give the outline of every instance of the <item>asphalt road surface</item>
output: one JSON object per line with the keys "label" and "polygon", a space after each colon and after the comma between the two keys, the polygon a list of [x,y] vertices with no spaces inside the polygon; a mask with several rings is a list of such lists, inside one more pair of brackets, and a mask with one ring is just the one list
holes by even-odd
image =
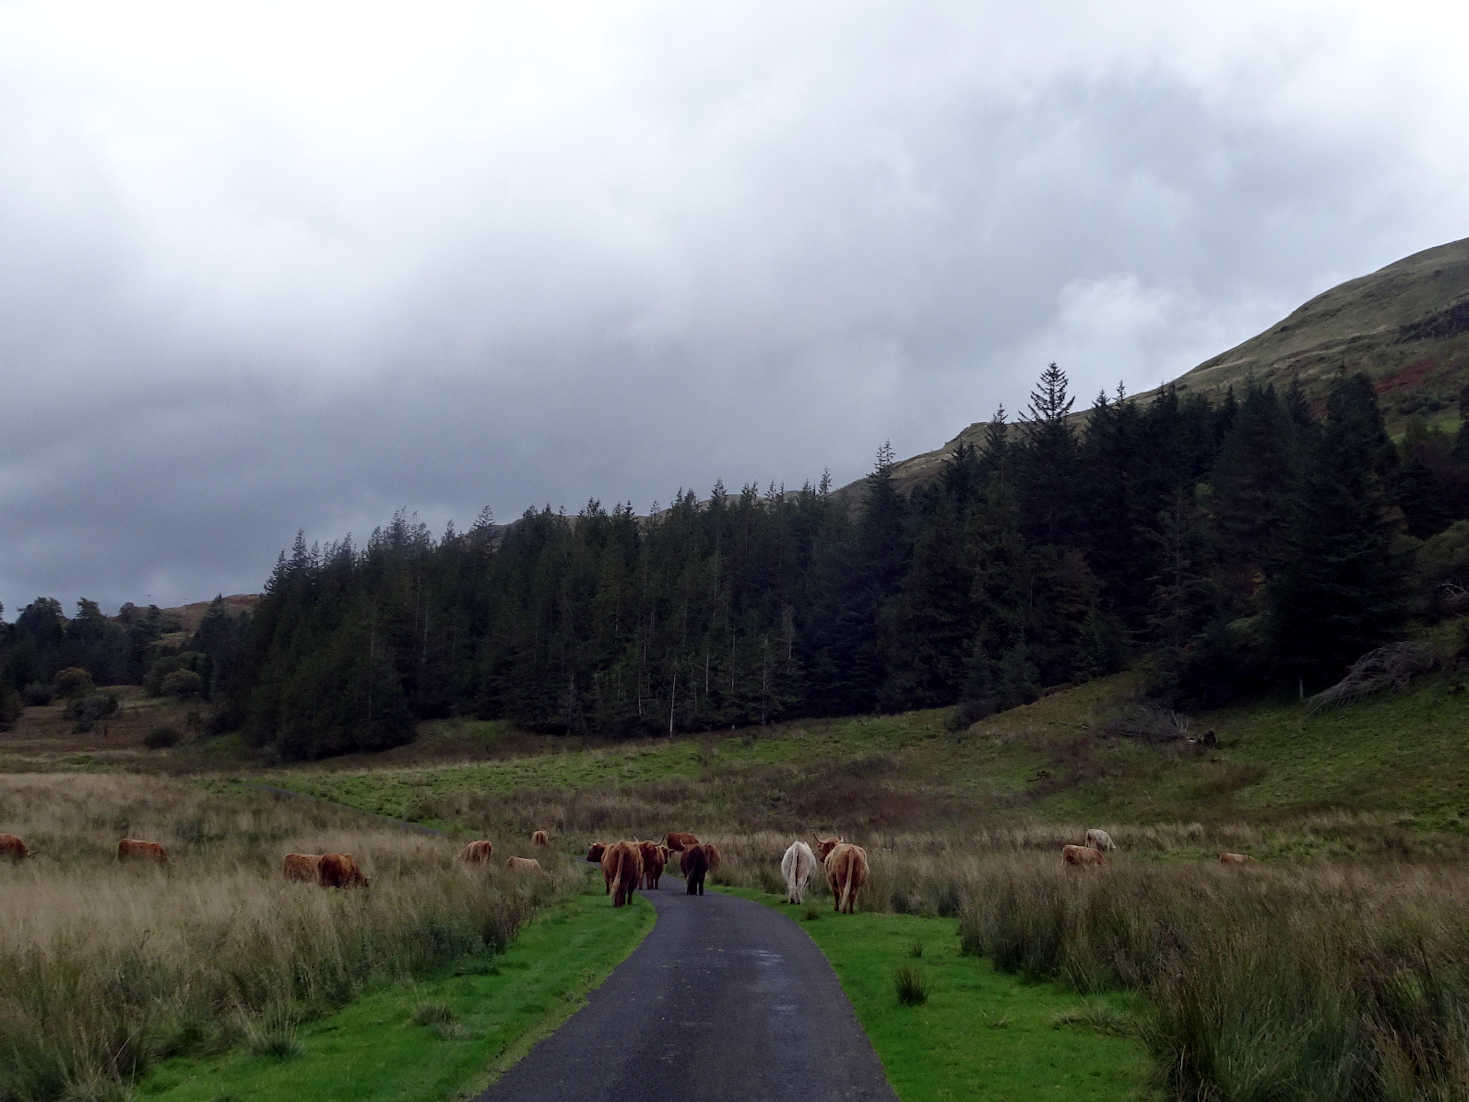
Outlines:
{"label": "asphalt road surface", "polygon": [[791,919],[759,904],[720,894],[686,896],[682,880],[664,876],[661,890],[643,893],[657,909],[657,924],[636,951],[590,996],[588,1004],[478,1097],[478,1102],[578,1102],[651,1099],[690,1102],[725,1100],[896,1100],[879,1061],[825,957]]}

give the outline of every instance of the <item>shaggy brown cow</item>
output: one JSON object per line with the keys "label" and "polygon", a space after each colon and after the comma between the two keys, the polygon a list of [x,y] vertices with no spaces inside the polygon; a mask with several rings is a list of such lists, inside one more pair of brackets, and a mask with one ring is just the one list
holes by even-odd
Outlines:
{"label": "shaggy brown cow", "polygon": [[489,840],[475,840],[466,844],[460,852],[459,860],[468,864],[488,864],[492,857],[493,845]]}
{"label": "shaggy brown cow", "polygon": [[1093,865],[1100,866],[1105,864],[1105,858],[1100,851],[1086,847],[1068,844],[1063,846],[1062,850],[1063,866],[1084,866]]}
{"label": "shaggy brown cow", "polygon": [[666,858],[664,854],[664,848],[657,843],[650,841],[643,841],[638,844],[643,864],[643,887],[648,890],[658,889],[662,873],[666,865]]}
{"label": "shaggy brown cow", "polygon": [[536,830],[532,836],[532,845],[539,847],[549,847],[549,836],[547,831],[543,830]]}
{"label": "shaggy brown cow", "polygon": [[283,866],[283,873],[286,880],[296,882],[315,882],[318,878],[318,863],[321,855],[311,854],[289,853],[284,857]]}
{"label": "shaggy brown cow", "polygon": [[620,841],[605,848],[601,861],[607,893],[613,895],[613,907],[620,907],[631,901],[642,877],[642,859],[637,843],[629,841]]}
{"label": "shaggy brown cow", "polygon": [[605,843],[599,842],[594,842],[589,849],[586,859],[587,862],[596,864],[600,862],[607,848]]}
{"label": "shaggy brown cow", "polygon": [[169,856],[163,846],[156,842],[129,838],[125,838],[119,841],[117,856],[119,861],[134,859],[148,860],[161,864],[166,864]]}
{"label": "shaggy brown cow", "polygon": [[1221,852],[1219,855],[1219,860],[1221,864],[1244,864],[1254,859],[1247,855],[1233,852]]}
{"label": "shaggy brown cow", "polygon": [[832,838],[823,838],[816,836],[817,844],[815,848],[815,854],[818,860],[824,862],[837,845],[841,844],[846,840],[842,837]]}
{"label": "shaggy brown cow", "polygon": [[833,896],[835,910],[840,913],[853,913],[858,893],[868,880],[869,868],[864,848],[848,843],[842,842],[835,845],[830,851],[824,862],[827,880]]}
{"label": "shaggy brown cow", "polygon": [[18,862],[33,855],[21,838],[12,834],[0,834],[0,858],[8,858]]}
{"label": "shaggy brown cow", "polygon": [[512,856],[507,861],[507,869],[517,872],[532,872],[539,873],[543,872],[538,860]]}
{"label": "shaggy brown cow", "polygon": [[703,895],[705,879],[708,869],[708,857],[705,846],[696,844],[686,847],[682,852],[680,863],[681,870],[686,879],[686,894]]}
{"label": "shaggy brown cow", "polygon": [[692,833],[684,832],[668,832],[665,841],[668,849],[673,852],[682,852],[686,847],[699,844],[697,839]]}
{"label": "shaggy brown cow", "polygon": [[712,873],[718,870],[722,861],[721,856],[717,847],[713,842],[707,842],[702,844],[708,861],[708,871]]}
{"label": "shaggy brown cow", "polygon": [[321,855],[318,861],[318,883],[324,887],[348,888],[369,886],[369,881],[361,872],[352,855],[339,853],[326,853]]}

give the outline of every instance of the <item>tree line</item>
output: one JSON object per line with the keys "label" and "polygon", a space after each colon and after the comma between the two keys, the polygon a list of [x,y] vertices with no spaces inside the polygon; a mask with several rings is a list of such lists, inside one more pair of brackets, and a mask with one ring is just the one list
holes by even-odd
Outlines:
{"label": "tree line", "polygon": [[351,538],[309,548],[302,535],[278,560],[252,617],[229,617],[217,603],[195,636],[166,654],[147,642],[147,614],[101,626],[90,602],[69,622],[41,598],[0,632],[0,679],[13,694],[65,665],[86,665],[102,680],[185,654],[218,729],[241,728],[252,743],[290,760],[390,746],[411,738],[416,720],[462,714],[506,718],[534,730],[626,736],[706,730],[796,717],[959,705],[958,722],[1032,700],[1043,691],[1145,661],[1150,691],[1176,705],[1209,705],[1284,686],[1313,692],[1337,678],[1352,660],[1418,621],[1459,609],[1469,575],[1469,427],[1450,435],[1414,422],[1398,445],[1388,437],[1370,380],[1343,373],[1317,405],[1298,387],[1251,386],[1218,402],[1166,388],[1145,402],[1104,393],[1079,420],[1064,370],[1050,364],[1016,422],[999,409],[976,444],[960,443],[933,483],[904,494],[886,444],[854,496],[833,492],[827,476],[817,486],[684,490],[646,516],[592,500],[574,516],[543,507],[501,530],[486,509],[469,530],[436,536],[403,510],[359,547]]}

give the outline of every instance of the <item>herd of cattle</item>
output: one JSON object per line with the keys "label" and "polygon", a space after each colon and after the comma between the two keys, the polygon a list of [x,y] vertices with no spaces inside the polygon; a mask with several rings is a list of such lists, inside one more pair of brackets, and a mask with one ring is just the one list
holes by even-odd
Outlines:
{"label": "herd of cattle", "polygon": [[[673,855],[678,854],[687,894],[703,895],[706,875],[718,869],[722,858],[715,843],[699,841],[691,832],[669,832],[662,843],[650,841],[595,842],[585,860],[600,865],[614,908],[630,902],[636,889],[654,890]],[[801,904],[819,862],[824,871],[836,912],[853,913],[858,895],[870,876],[866,850],[841,838],[818,838],[815,851],[800,839],[790,844],[779,863],[790,903]],[[304,854],[290,853],[283,858],[284,879],[335,888],[367,887],[370,883],[349,853]],[[1067,844],[1062,847],[1062,868],[1105,865],[1105,854],[1118,848],[1106,829],[1087,829],[1083,845]],[[169,855],[161,843],[124,837],[117,846],[118,861],[142,860],[167,865]],[[489,840],[474,840],[462,847],[458,858],[466,864],[489,864],[494,846]],[[0,834],[0,858],[23,860],[35,854],[14,834]],[[537,859],[511,856],[505,866],[513,872],[541,874],[543,870]],[[1238,852],[1220,852],[1220,864],[1239,865],[1254,860]],[[549,832],[537,829],[530,837],[533,847],[549,847]]]}

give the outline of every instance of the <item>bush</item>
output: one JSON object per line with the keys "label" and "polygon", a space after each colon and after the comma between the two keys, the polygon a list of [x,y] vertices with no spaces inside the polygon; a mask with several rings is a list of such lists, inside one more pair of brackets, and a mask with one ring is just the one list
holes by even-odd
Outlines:
{"label": "bush", "polygon": [[94,692],[94,685],[90,672],[82,667],[69,667],[59,671],[53,679],[56,695],[63,697],[74,697]]}
{"label": "bush", "polygon": [[144,738],[144,745],[150,749],[159,749],[173,747],[180,741],[181,735],[176,729],[165,726],[159,726],[151,729]]}
{"label": "bush", "polygon": [[119,697],[109,693],[93,691],[84,696],[74,697],[68,702],[65,712],[66,717],[76,721],[75,730],[79,732],[91,731],[97,721],[112,715],[119,710]]}
{"label": "bush", "polygon": [[183,669],[178,669],[166,675],[162,680],[160,688],[162,695],[173,696],[183,700],[197,697],[202,694],[204,685],[202,677],[194,671]]}

